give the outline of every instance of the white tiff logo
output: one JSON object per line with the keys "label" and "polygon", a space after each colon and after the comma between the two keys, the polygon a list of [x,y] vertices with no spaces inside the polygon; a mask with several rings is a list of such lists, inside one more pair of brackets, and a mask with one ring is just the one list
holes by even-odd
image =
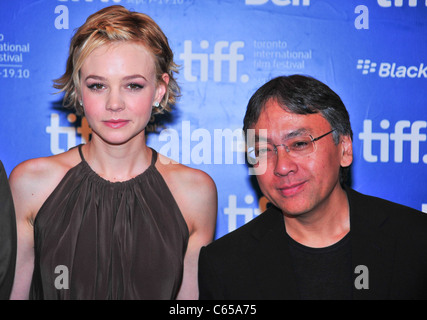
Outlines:
{"label": "white tiff logo", "polygon": [[[244,55],[239,53],[238,50],[244,48],[244,42],[240,41],[229,42],[227,41],[221,41],[215,42],[214,46],[213,53],[202,52],[202,53],[193,51],[193,40],[184,40],[184,52],[180,54],[179,58],[184,61],[184,77],[186,81],[193,82],[199,81],[204,82],[208,81],[208,77],[210,61],[212,61],[213,75],[213,79],[215,82],[219,82],[223,81],[222,76],[222,68],[223,64],[228,64],[228,82],[236,82],[238,73],[237,71],[239,62],[244,60]],[[207,40],[202,40],[200,43],[200,48],[204,50],[209,48],[210,44]],[[199,65],[199,69],[200,78],[193,74],[193,64]],[[244,83],[249,82],[249,78],[247,74],[240,76],[240,81]]]}
{"label": "white tiff logo", "polygon": [[[394,145],[394,163],[403,163],[404,149],[408,150],[408,154],[411,163],[419,163],[421,158],[422,162],[427,164],[427,154],[422,155],[420,149],[421,142],[427,141],[427,134],[422,132],[423,130],[427,128],[427,121],[420,120],[412,122],[405,120],[396,121],[394,128],[394,132],[390,133],[386,132],[375,132],[372,128],[372,120],[367,119],[363,121],[363,132],[359,132],[359,139],[363,141],[363,158],[368,162],[378,162],[378,157],[380,162],[389,162],[390,145],[390,141],[392,141]],[[380,126],[382,129],[387,130],[391,128],[391,124],[389,120],[385,119],[380,122]],[[373,153],[373,149],[374,141],[379,147],[379,156]]]}

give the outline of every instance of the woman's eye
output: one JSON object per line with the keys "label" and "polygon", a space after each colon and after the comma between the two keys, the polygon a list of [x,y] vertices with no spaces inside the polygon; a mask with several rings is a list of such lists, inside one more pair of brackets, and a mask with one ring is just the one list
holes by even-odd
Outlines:
{"label": "woman's eye", "polygon": [[102,84],[98,83],[94,83],[87,86],[87,87],[92,90],[95,91],[103,89],[105,87]]}
{"label": "woman's eye", "polygon": [[143,88],[143,86],[139,84],[135,83],[132,83],[128,85],[128,89],[129,88],[132,90],[138,90]]}

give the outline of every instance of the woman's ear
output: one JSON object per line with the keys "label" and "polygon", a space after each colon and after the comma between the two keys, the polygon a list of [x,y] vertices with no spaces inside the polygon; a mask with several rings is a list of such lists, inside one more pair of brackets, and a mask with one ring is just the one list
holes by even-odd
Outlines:
{"label": "woman's ear", "polygon": [[167,91],[168,87],[169,79],[169,75],[166,73],[165,72],[162,76],[162,81],[159,81],[157,85],[155,97],[155,102],[159,102],[159,104],[162,100]]}

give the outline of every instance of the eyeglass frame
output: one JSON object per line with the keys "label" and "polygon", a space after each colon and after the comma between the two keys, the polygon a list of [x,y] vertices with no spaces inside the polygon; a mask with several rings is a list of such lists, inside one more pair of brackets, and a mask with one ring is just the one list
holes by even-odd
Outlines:
{"label": "eyeglass frame", "polygon": [[[311,139],[311,143],[313,143],[313,151],[312,151],[308,153],[304,155],[307,155],[312,153],[316,150],[315,149],[316,144],[313,142],[315,142],[332,133],[335,131],[336,131],[336,129],[332,129],[332,130],[326,133],[315,138],[312,137],[312,135],[308,135]],[[274,144],[270,144],[273,146],[275,155],[279,154],[278,153],[278,147],[283,146],[284,146],[287,153],[290,153],[291,150],[290,149],[286,144],[280,144],[276,145]],[[249,153],[248,156],[249,157],[253,159],[253,158],[249,156]],[[255,157],[255,159],[257,158],[259,157]],[[253,163],[251,164],[255,164],[257,163]]]}

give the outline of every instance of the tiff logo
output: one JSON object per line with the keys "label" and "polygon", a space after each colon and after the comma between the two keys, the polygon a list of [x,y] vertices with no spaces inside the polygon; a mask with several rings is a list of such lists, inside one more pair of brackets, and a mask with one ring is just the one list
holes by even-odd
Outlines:
{"label": "tiff logo", "polygon": [[[420,142],[427,141],[427,136],[425,133],[421,133],[420,130],[427,128],[427,121],[416,121],[411,124],[411,122],[406,120],[397,121],[395,125],[393,133],[381,132],[373,132],[372,127],[372,120],[364,120],[363,125],[363,132],[359,133],[359,138],[363,143],[363,158],[368,162],[378,162],[378,155],[373,154],[373,142],[379,142],[379,162],[389,162],[390,145],[390,141],[394,141],[394,162],[399,163],[403,162],[404,146],[409,147],[410,163],[419,163],[420,159]],[[387,119],[380,122],[380,127],[385,130],[390,129],[390,123]],[[427,164],[427,154],[422,156],[422,161]],[[403,132],[407,129],[411,132]],[[405,144],[406,141],[410,144]]]}
{"label": "tiff logo", "polygon": [[[179,58],[184,61],[183,65],[184,71],[184,77],[186,81],[195,82],[199,80],[203,82],[208,81],[210,61],[213,65],[213,79],[216,83],[222,81],[222,73],[223,63],[226,62],[228,66],[228,82],[236,82],[238,73],[238,62],[244,60],[244,55],[239,53],[238,50],[244,47],[244,42],[240,41],[229,42],[227,41],[219,41],[214,44],[213,53],[193,52],[193,40],[186,40],[184,43],[184,52],[180,54]],[[200,48],[204,50],[208,49],[210,45],[209,41],[204,40],[200,42]],[[193,72],[193,67],[198,64],[200,69],[199,68],[200,80]],[[246,75],[242,75],[239,81],[246,83],[250,78]]]}
{"label": "tiff logo", "polygon": [[[237,207],[237,196],[232,194],[228,198],[228,207],[224,208],[224,214],[228,216],[228,233],[238,228],[239,226],[247,223],[266,209],[260,203],[260,208],[242,207]],[[250,205],[254,204],[254,197],[251,195],[246,195],[244,199],[245,204]],[[244,221],[238,225],[238,216],[242,217]]]}
{"label": "tiff logo", "polygon": [[[91,133],[91,130],[85,117],[83,117],[81,121],[81,126],[76,128],[73,124],[77,121],[77,116],[71,113],[67,116],[67,120],[69,124],[65,126],[60,126],[60,118],[59,114],[53,113],[50,118],[50,125],[47,126],[45,130],[50,136],[50,145],[51,153],[55,155],[66,151],[77,144],[76,138],[78,133],[81,137],[81,142],[84,143],[89,141]],[[61,138],[62,136],[66,137],[66,149],[60,148],[61,142]]]}
{"label": "tiff logo", "polygon": [[[390,7],[394,5],[394,7],[402,7],[404,2],[408,2],[409,7],[417,7],[418,4],[418,0],[409,0],[405,1],[403,0],[393,0],[395,1],[389,0],[376,0],[378,1],[378,5],[382,7]],[[427,0],[423,0],[425,1],[425,6],[427,6]]]}

